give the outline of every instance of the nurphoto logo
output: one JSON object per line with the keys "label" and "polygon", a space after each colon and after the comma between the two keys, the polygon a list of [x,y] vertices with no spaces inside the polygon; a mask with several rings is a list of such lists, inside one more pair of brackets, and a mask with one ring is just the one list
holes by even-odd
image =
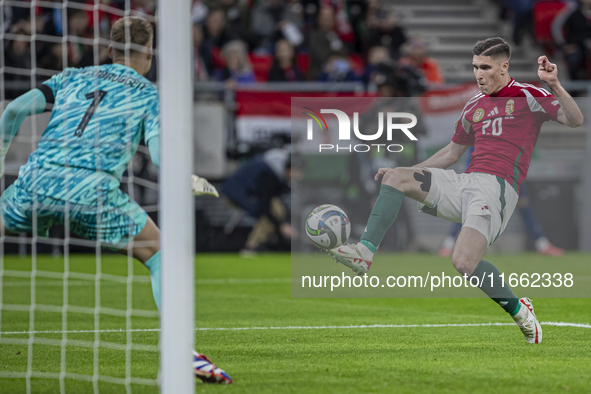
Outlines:
{"label": "nurphoto logo", "polygon": [[[351,130],[352,128],[355,137],[362,141],[375,141],[381,138],[385,128],[387,141],[392,141],[394,131],[402,131],[410,141],[417,141],[417,137],[409,130],[417,124],[417,119],[415,115],[407,112],[380,112],[377,114],[378,118],[378,130],[371,134],[365,134],[360,131],[359,124],[359,112],[353,112],[353,127],[351,128],[351,120],[349,115],[342,110],[334,109],[322,109],[318,112],[308,107],[301,107],[307,111],[303,113],[311,117],[307,121],[307,140],[314,140],[314,124],[316,123],[321,132],[329,131],[325,117],[321,114],[330,114],[335,116],[338,123],[338,141],[351,141]],[[384,149],[390,152],[402,152],[403,146],[399,144],[331,144],[323,143],[319,145],[319,152],[331,151],[336,152],[343,151],[368,152],[373,149],[378,151]],[[410,120],[410,122],[400,123],[404,119]]]}

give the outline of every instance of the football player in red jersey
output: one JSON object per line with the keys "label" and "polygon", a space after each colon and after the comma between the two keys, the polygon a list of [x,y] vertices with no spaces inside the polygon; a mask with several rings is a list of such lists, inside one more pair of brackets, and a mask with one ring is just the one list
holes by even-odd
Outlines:
{"label": "football player in red jersey", "polygon": [[[519,186],[526,177],[534,147],[542,125],[546,121],[552,120],[575,128],[583,124],[583,115],[575,102],[560,84],[557,75],[557,67],[544,56],[539,57],[538,77],[547,85],[552,93],[532,85],[518,83],[509,76],[510,47],[502,38],[496,37],[477,42],[473,49],[473,61],[474,73],[480,92],[469,100],[462,112],[451,142],[427,160],[411,168],[381,168],[375,176],[375,181],[382,180],[380,192],[368,221],[366,230],[358,244],[348,244],[329,251],[339,262],[351,268],[359,275],[365,274],[371,266],[374,254],[385,234],[395,220],[405,195],[418,201],[420,211],[463,224],[452,255],[452,263],[458,272],[471,278],[477,277],[480,289],[511,315],[529,343],[541,343],[542,331],[529,298],[518,299],[503,280],[498,269],[491,263],[482,259],[487,247],[492,244],[503,231],[517,204]],[[469,147],[474,145],[471,164],[465,173],[457,174],[454,170],[444,170],[459,160]],[[488,279],[480,283],[483,276]]]}

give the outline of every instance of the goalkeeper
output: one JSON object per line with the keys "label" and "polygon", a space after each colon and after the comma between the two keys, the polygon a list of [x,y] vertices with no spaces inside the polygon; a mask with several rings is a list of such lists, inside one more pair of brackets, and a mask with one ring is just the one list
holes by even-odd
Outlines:
{"label": "goalkeeper", "polygon": [[[145,140],[155,166],[159,165],[159,101],[157,88],[144,77],[151,67],[152,57],[153,30],[149,22],[139,17],[127,17],[119,20],[112,26],[109,55],[113,60],[113,64],[81,68],[68,68],[10,103],[0,118],[0,176],[4,171],[4,158],[11,142],[26,117],[44,112],[48,105],[53,105],[51,118],[39,141],[38,148],[31,154],[27,163],[20,168],[18,178],[0,197],[0,222],[9,233],[35,232],[45,237],[50,227],[68,222],[71,231],[88,240],[100,241],[103,245],[127,254],[131,250],[134,257],[146,265],[150,271],[155,302],[160,307],[160,268],[159,229],[142,208],[119,188],[122,175],[136,152],[141,139]],[[195,353],[194,364],[195,374],[204,381],[232,383],[231,378],[202,355]],[[195,194],[209,193],[217,195],[216,190],[203,179],[193,176]]]}

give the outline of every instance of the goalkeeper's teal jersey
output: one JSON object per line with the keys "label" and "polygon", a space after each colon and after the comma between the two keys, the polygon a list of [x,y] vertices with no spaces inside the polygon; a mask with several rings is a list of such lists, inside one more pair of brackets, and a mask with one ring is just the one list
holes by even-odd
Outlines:
{"label": "goalkeeper's teal jersey", "polygon": [[79,68],[67,68],[44,83],[53,91],[54,105],[50,121],[42,135],[37,150],[31,154],[27,163],[19,171],[18,186],[40,195],[82,204],[94,204],[100,200],[104,203],[119,187],[122,176],[143,138],[146,142],[159,136],[158,94],[155,85],[129,67],[117,64]]}

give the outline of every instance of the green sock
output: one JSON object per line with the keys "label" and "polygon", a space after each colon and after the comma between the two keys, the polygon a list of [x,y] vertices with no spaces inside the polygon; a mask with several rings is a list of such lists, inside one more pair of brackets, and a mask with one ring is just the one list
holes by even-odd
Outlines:
{"label": "green sock", "polygon": [[154,300],[159,310],[160,308],[160,265],[161,267],[160,260],[160,251],[158,251],[145,263],[146,267],[150,270],[151,282],[153,292]]}
{"label": "green sock", "polygon": [[[500,276],[500,272],[494,265],[487,261],[482,260],[475,269],[470,278],[477,277],[480,281],[484,276],[484,281],[480,284],[479,288],[493,300],[499,304],[504,310],[514,316],[519,311],[520,307],[518,298],[514,294],[506,282],[503,282]],[[490,276],[491,272],[493,274],[492,283]]]}
{"label": "green sock", "polygon": [[404,194],[403,192],[390,186],[382,184],[378,197],[370,215],[366,229],[361,238],[361,242],[365,245],[373,252],[379,246],[387,231],[393,224],[402,205]]}
{"label": "green sock", "polygon": [[362,239],[360,241],[361,245],[362,244],[368,248],[371,252],[375,254],[377,248],[372,242]]}
{"label": "green sock", "polygon": [[520,311],[521,307],[521,303],[518,301],[516,306],[512,312],[509,312],[511,316],[514,316]]}

